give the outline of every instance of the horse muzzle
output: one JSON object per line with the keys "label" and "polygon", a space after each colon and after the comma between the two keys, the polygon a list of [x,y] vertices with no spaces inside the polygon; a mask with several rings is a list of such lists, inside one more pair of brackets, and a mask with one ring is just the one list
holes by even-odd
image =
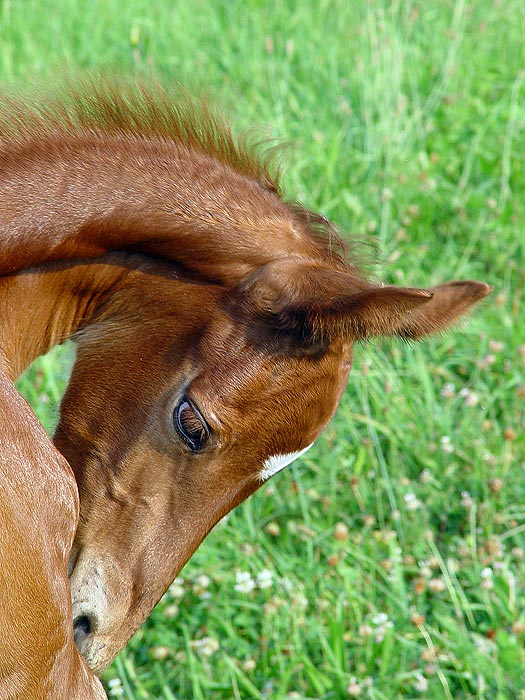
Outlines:
{"label": "horse muzzle", "polygon": [[89,559],[81,555],[76,562],[70,576],[70,583],[75,644],[93,672],[99,674],[107,667],[118,652],[125,646],[132,632],[123,629],[128,610],[124,585],[119,587],[119,597],[112,593],[116,589],[113,584],[116,565],[98,558]]}

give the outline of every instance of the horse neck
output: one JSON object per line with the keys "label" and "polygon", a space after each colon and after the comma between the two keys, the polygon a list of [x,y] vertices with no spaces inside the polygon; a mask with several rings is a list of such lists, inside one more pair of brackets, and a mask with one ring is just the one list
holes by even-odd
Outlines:
{"label": "horse neck", "polygon": [[57,260],[100,257],[110,250],[133,250],[164,257],[183,266],[209,281],[235,283],[258,267],[278,257],[298,256],[317,259],[324,249],[306,230],[300,218],[270,189],[210,155],[193,151],[176,144],[131,136],[119,137],[97,133],[89,135],[48,135],[23,145],[0,144],[0,222],[2,229],[0,275]]}
{"label": "horse neck", "polygon": [[99,306],[124,277],[128,271],[119,266],[93,262],[92,264],[78,264],[74,265],[58,264],[30,269],[17,274],[0,277],[0,367],[13,382],[35,358],[49,351],[52,347],[65,341],[88,323]]}

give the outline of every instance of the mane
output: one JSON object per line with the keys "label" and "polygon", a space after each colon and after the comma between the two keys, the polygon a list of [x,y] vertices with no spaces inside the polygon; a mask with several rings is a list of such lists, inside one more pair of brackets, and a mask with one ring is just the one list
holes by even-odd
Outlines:
{"label": "mane", "polygon": [[48,136],[102,133],[106,135],[132,135],[139,138],[170,141],[176,144],[211,156],[238,172],[255,180],[263,187],[280,195],[279,174],[275,146],[264,148],[265,142],[244,136],[234,137],[229,123],[211,107],[206,97],[193,97],[179,83],[167,89],[157,81],[131,80],[125,77],[111,78],[87,76],[64,81],[58,88],[46,91],[36,89],[30,92],[5,91],[0,104],[0,145],[16,142],[22,144]]}
{"label": "mane", "polygon": [[283,200],[279,181],[280,171],[277,147],[248,135],[234,136],[230,124],[213,109],[205,97],[193,97],[180,85],[168,88],[153,80],[149,82],[122,77],[110,78],[90,75],[65,80],[56,89],[33,89],[29,91],[5,91],[0,102],[0,159],[21,149],[28,149],[33,152],[36,147],[78,138],[94,141],[111,137],[154,143],[169,143],[212,158],[237,173],[248,178],[281,201],[289,216],[307,232],[323,257],[327,257],[336,266],[357,271],[367,263],[360,242],[352,242],[351,250],[333,225],[324,217],[295,202]]}

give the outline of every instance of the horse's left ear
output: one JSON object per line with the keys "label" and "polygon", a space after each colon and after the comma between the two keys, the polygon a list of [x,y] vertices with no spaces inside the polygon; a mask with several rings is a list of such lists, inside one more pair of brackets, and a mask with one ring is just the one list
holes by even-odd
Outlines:
{"label": "horse's left ear", "polygon": [[487,284],[471,281],[451,282],[428,289],[420,289],[375,285],[365,280],[350,270],[330,269],[308,261],[293,258],[277,260],[259,268],[243,280],[229,300],[230,309],[236,309],[252,327],[271,329],[281,338],[285,337],[304,350],[315,351],[324,349],[332,337],[345,335],[356,340],[376,336],[399,336],[416,339],[445,328],[469,310],[472,305],[487,295],[492,290]]}
{"label": "horse's left ear", "polygon": [[469,311],[474,304],[488,295],[493,289],[485,283],[470,280],[468,281],[452,281],[433,287],[428,290],[433,297],[422,307],[414,311],[406,316],[396,334],[413,339],[418,339],[429,334],[441,331],[449,326]]}

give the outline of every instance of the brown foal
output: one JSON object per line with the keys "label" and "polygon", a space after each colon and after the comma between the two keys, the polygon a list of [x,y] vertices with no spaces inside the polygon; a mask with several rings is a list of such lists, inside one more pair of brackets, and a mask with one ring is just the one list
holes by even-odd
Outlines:
{"label": "brown foal", "polygon": [[[380,335],[419,338],[445,328],[491,291],[485,283],[452,282],[425,290],[375,285],[346,256],[334,229],[321,217],[283,200],[269,165],[231,135],[206,108],[174,102],[162,90],[121,88],[100,81],[37,105],[7,99],[0,115],[0,460],[3,487],[0,494],[0,698],[103,698],[97,676],[132,636],[214,524],[313,443],[332,416],[346,385],[354,341]],[[77,355],[53,443],[11,383],[32,360],[72,336],[77,343]]]}

